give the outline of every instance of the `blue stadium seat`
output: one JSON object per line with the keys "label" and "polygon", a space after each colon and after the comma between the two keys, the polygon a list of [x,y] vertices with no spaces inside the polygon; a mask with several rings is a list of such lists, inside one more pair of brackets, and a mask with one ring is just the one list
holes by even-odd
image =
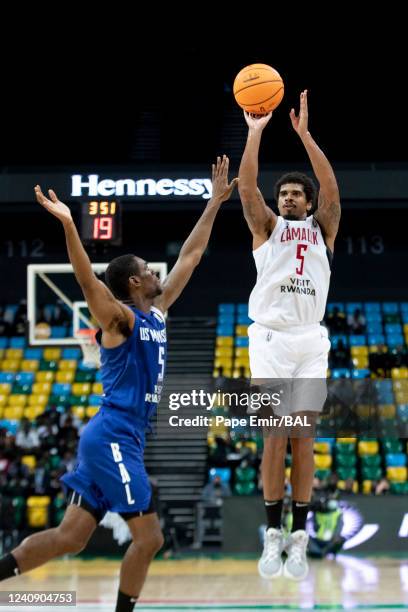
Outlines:
{"label": "blue stadium seat", "polygon": [[63,396],[67,396],[71,394],[71,384],[67,383],[53,383],[52,388],[52,394],[54,395]]}
{"label": "blue stadium seat", "polygon": [[371,372],[369,369],[353,369],[352,372],[352,378],[355,379],[359,379],[370,378]]}
{"label": "blue stadium seat", "polygon": [[65,338],[67,333],[67,328],[63,326],[52,326],[51,329],[51,338],[57,338],[55,339],[61,338]]}
{"label": "blue stadium seat", "polygon": [[408,302],[403,302],[400,304],[401,312],[404,313],[404,312],[408,313]]}
{"label": "blue stadium seat", "polygon": [[14,304],[10,304],[12,305],[7,305],[5,308],[3,317],[4,321],[9,322],[7,323],[13,324],[14,322],[15,315],[18,309],[18,305]]}
{"label": "blue stadium seat", "polygon": [[74,347],[70,347],[68,348],[64,348],[62,351],[62,359],[66,359],[71,360],[75,359],[78,360],[82,358],[82,352],[80,348]]}
{"label": "blue stadium seat", "polygon": [[249,338],[247,337],[236,337],[235,340],[235,346],[238,347],[248,347],[249,345]]}
{"label": "blue stadium seat", "polygon": [[375,335],[369,335],[368,338],[368,345],[374,345],[385,344],[385,336],[382,334],[379,334]]}
{"label": "blue stadium seat", "polygon": [[397,416],[400,422],[404,423],[408,423],[408,404],[399,404],[397,407]]}
{"label": "blue stadium seat", "polygon": [[377,313],[380,314],[381,312],[380,303],[378,302],[368,302],[364,304],[365,314],[368,320],[368,315]]}
{"label": "blue stadium seat", "polygon": [[99,395],[94,394],[90,394],[88,398],[88,402],[90,406],[98,406],[100,405],[102,401],[102,397]]}
{"label": "blue stadium seat", "polygon": [[330,444],[331,447],[333,447],[335,443],[335,438],[331,438],[319,437],[314,440],[317,442],[321,442]]}
{"label": "blue stadium seat", "polygon": [[0,349],[6,349],[8,347],[9,343],[9,339],[6,337],[0,337]]}
{"label": "blue stadium seat", "polygon": [[240,303],[238,304],[237,305],[237,313],[241,315],[242,314],[247,315],[248,313],[248,304],[246,303]]}
{"label": "blue stadium seat", "polygon": [[15,378],[15,374],[10,372],[0,372],[0,383],[13,383]]}
{"label": "blue stadium seat", "polygon": [[350,346],[365,346],[366,344],[366,336],[364,335],[350,335],[349,340]]}
{"label": "blue stadium seat", "polygon": [[223,314],[218,316],[217,321],[217,325],[219,326],[230,325],[234,325],[234,315],[230,314]]}
{"label": "blue stadium seat", "polygon": [[378,379],[374,381],[374,385],[378,392],[387,391],[392,391],[393,387],[392,380],[388,379]]}
{"label": "blue stadium seat", "polygon": [[[382,327],[382,314],[379,312],[370,312],[365,314],[366,321],[368,325],[371,324],[380,324]],[[379,332],[382,333],[382,332],[383,331]]]}
{"label": "blue stadium seat", "polygon": [[15,382],[19,384],[20,385],[32,385],[34,382],[35,376],[34,372],[18,372],[15,378]]}
{"label": "blue stadium seat", "polygon": [[9,343],[10,348],[25,348],[26,344],[26,341],[24,337],[20,336],[17,336],[10,338],[10,345]]}
{"label": "blue stadium seat", "polygon": [[383,313],[386,314],[397,314],[399,313],[399,309],[398,304],[397,302],[384,302],[382,305]]}
{"label": "blue stadium seat", "polygon": [[383,332],[383,328],[382,323],[374,323],[371,322],[367,323],[367,334],[369,335],[373,335],[382,334]]}
{"label": "blue stadium seat", "polygon": [[24,359],[31,360],[40,360],[42,357],[43,353],[43,349],[41,348],[26,348],[24,351]]}
{"label": "blue stadium seat", "polygon": [[101,370],[97,370],[95,377],[95,382],[102,382],[102,379]]}
{"label": "blue stadium seat", "polygon": [[344,346],[348,346],[348,336],[344,335],[335,335],[330,338],[332,348],[335,349],[337,348],[339,340],[342,340]]}
{"label": "blue stadium seat", "polygon": [[234,330],[233,325],[219,325],[221,326],[217,326],[216,331],[217,336],[230,336],[234,335]]}
{"label": "blue stadium seat", "polygon": [[221,481],[225,483],[229,483],[231,479],[231,468],[225,467],[227,468],[211,468],[209,471],[209,477],[211,482],[218,476],[221,480]]}
{"label": "blue stadium seat", "polygon": [[339,308],[339,312],[345,312],[344,305],[343,303],[337,302],[332,302],[327,304],[327,313],[332,313],[335,307]]}
{"label": "blue stadium seat", "polygon": [[346,368],[335,368],[331,370],[331,376],[333,379],[346,378],[350,378],[350,370]]}
{"label": "blue stadium seat", "polygon": [[356,309],[359,309],[361,312],[363,309],[363,304],[360,302],[349,302],[347,303],[346,304],[346,313],[349,314],[353,314]]}
{"label": "blue stadium seat", "polygon": [[385,462],[387,467],[403,467],[407,465],[407,456],[403,453],[390,453],[385,455]]}
{"label": "blue stadium seat", "polygon": [[394,348],[400,345],[404,345],[405,343],[404,338],[402,334],[389,334],[391,335],[387,335],[387,343],[389,348]]}
{"label": "blue stadium seat", "polygon": [[221,314],[234,314],[235,309],[235,305],[232,303],[222,303],[218,305],[218,313]]}
{"label": "blue stadium seat", "polygon": [[403,331],[402,326],[398,323],[389,323],[385,324],[385,333],[388,335],[402,335]]}
{"label": "blue stadium seat", "polygon": [[240,325],[248,325],[252,324],[253,321],[246,315],[241,314],[241,315],[239,314],[237,318],[237,324]]}

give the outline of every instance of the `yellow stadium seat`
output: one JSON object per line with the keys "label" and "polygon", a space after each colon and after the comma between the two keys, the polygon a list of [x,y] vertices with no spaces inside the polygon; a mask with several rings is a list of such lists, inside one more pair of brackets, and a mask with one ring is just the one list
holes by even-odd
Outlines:
{"label": "yellow stadium seat", "polygon": [[4,359],[5,349],[1,348],[0,351],[0,361]]}
{"label": "yellow stadium seat", "polygon": [[71,413],[76,417],[80,419],[83,419],[85,415],[85,407],[83,406],[72,406],[71,409]]}
{"label": "yellow stadium seat", "polygon": [[387,479],[393,482],[405,482],[407,479],[407,467],[387,467],[386,471],[387,475]]}
{"label": "yellow stadium seat", "polygon": [[315,463],[315,467],[318,469],[327,469],[331,467],[332,463],[332,456],[328,454],[315,454],[314,457]]}
{"label": "yellow stadium seat", "polygon": [[19,406],[17,405],[11,406],[9,405],[8,407],[4,408],[4,413],[3,411],[4,416],[3,418],[10,420],[20,420],[23,416],[24,410],[23,406]]}
{"label": "yellow stadium seat", "polygon": [[30,496],[27,500],[27,519],[29,527],[34,528],[43,528],[47,526],[49,518],[48,515],[50,501],[50,497],[46,496]]}
{"label": "yellow stadium seat", "polygon": [[245,337],[247,336],[247,332],[248,326],[246,325],[236,325],[235,328],[236,335],[239,337]]}
{"label": "yellow stadium seat", "polygon": [[2,405],[0,405],[0,419],[4,419],[3,418],[4,409]]}
{"label": "yellow stadium seat", "polygon": [[15,360],[13,359],[20,360],[21,360],[23,355],[23,349],[15,348],[10,348],[6,350],[5,354],[5,358],[8,359]]}
{"label": "yellow stadium seat", "polygon": [[53,347],[49,347],[44,349],[43,358],[47,361],[56,361],[60,359],[61,355],[61,349],[59,348]]}
{"label": "yellow stadium seat", "polygon": [[403,379],[401,380],[393,380],[393,388],[394,392],[403,391],[408,391],[408,379]]}
{"label": "yellow stadium seat", "polygon": [[408,390],[402,390],[404,391],[399,391],[395,392],[395,400],[397,404],[404,404],[408,403]]}
{"label": "yellow stadium seat", "polygon": [[72,371],[76,370],[77,366],[77,361],[75,360],[63,359],[59,361],[58,365],[58,369],[61,371]]}
{"label": "yellow stadium seat", "polygon": [[10,394],[11,390],[11,384],[9,383],[0,383],[0,394],[5,395],[6,395]]}
{"label": "yellow stadium seat", "polygon": [[6,406],[8,402],[8,395],[2,394],[0,394],[0,406]]}
{"label": "yellow stadium seat", "polygon": [[[340,490],[345,490],[346,488],[346,481],[340,480],[337,483],[337,488]],[[358,485],[357,481],[353,481],[352,488],[353,493],[358,493]]]}
{"label": "yellow stadium seat", "polygon": [[49,395],[51,392],[51,386],[52,386],[50,382],[37,382],[33,384],[32,389],[32,393],[35,394],[45,394]]}
{"label": "yellow stadium seat", "polygon": [[344,437],[346,438],[337,438],[336,441],[337,442],[340,444],[354,444],[357,442],[357,438],[349,437],[350,438]]}
{"label": "yellow stadium seat", "polygon": [[233,337],[231,336],[218,336],[216,339],[216,346],[221,347],[232,347],[233,345]]}
{"label": "yellow stadium seat", "polygon": [[315,453],[326,454],[331,454],[331,447],[329,443],[327,442],[315,442],[314,445],[314,451]]}
{"label": "yellow stadium seat", "polygon": [[56,382],[61,383],[71,383],[74,381],[75,373],[73,370],[65,370],[63,371],[58,371],[56,374]]}
{"label": "yellow stadium seat", "polygon": [[26,465],[30,470],[34,470],[34,469],[36,466],[36,459],[35,455],[23,455],[21,459],[22,464]]}
{"label": "yellow stadium seat", "polygon": [[371,494],[372,490],[372,486],[373,484],[371,480],[364,480],[362,483],[362,493],[366,495],[367,495]]}
{"label": "yellow stadium seat", "polygon": [[11,406],[16,406],[23,407],[26,405],[27,401],[27,395],[19,394],[10,394],[8,397],[8,405]]}
{"label": "yellow stadium seat", "polygon": [[368,361],[368,357],[364,356],[354,356],[353,358],[352,356],[352,361],[355,368],[360,369],[368,368],[369,363]]}
{"label": "yellow stadium seat", "polygon": [[354,346],[350,348],[351,353],[351,357],[368,357],[368,347],[366,346]]}
{"label": "yellow stadium seat", "polygon": [[52,371],[37,371],[35,377],[35,381],[38,382],[48,382],[52,383],[53,382],[55,377],[55,373]]}
{"label": "yellow stadium seat", "polygon": [[29,396],[28,397],[28,404],[31,406],[44,406],[47,404],[49,396],[48,394],[33,394]]}
{"label": "yellow stadium seat", "polygon": [[405,323],[403,326],[404,334],[408,334],[408,323]]}
{"label": "yellow stadium seat", "polygon": [[28,405],[24,410],[24,417],[25,417],[31,421],[35,420],[40,414],[44,413],[46,406],[44,405]]}
{"label": "yellow stadium seat", "polygon": [[379,404],[378,407],[378,415],[382,418],[394,418],[396,415],[396,406],[393,404]]}
{"label": "yellow stadium seat", "polygon": [[89,395],[91,391],[91,384],[89,383],[73,383],[72,388],[72,394],[77,396],[84,395]]}
{"label": "yellow stadium seat", "polygon": [[101,395],[103,394],[103,386],[101,382],[94,382],[92,386],[92,394]]}
{"label": "yellow stadium seat", "polygon": [[[233,378],[236,379],[241,377],[242,375],[241,369],[234,369],[232,375]],[[251,376],[249,367],[246,367],[244,373],[245,378],[250,378]]]}
{"label": "yellow stadium seat", "polygon": [[370,405],[362,404],[358,404],[356,407],[356,411],[357,415],[361,418],[366,418],[371,416],[374,412],[373,407]]}
{"label": "yellow stadium seat", "polygon": [[1,362],[1,370],[7,372],[15,372],[19,370],[20,362],[19,360],[13,359],[6,359]]}
{"label": "yellow stadium seat", "polygon": [[285,468],[285,475],[286,479],[290,479],[291,475],[291,467],[289,466]]}
{"label": "yellow stadium seat", "polygon": [[93,417],[99,410],[99,406],[88,406],[86,409],[86,416],[91,417]]}
{"label": "yellow stadium seat", "polygon": [[232,347],[216,347],[215,353],[215,357],[218,358],[222,358],[226,357],[230,358],[232,357],[233,349]]}
{"label": "yellow stadium seat", "polygon": [[238,357],[248,356],[249,355],[249,351],[248,347],[236,347],[235,352],[235,356]]}
{"label": "yellow stadium seat", "polygon": [[38,370],[39,366],[39,360],[28,360],[26,359],[21,361],[21,371],[28,372],[33,372]]}
{"label": "yellow stadium seat", "polygon": [[[231,378],[232,374],[232,370],[231,368],[227,369],[224,368],[223,371],[223,376],[227,378]],[[213,377],[215,378],[219,376],[220,375],[219,368],[215,368],[213,371]]]}
{"label": "yellow stadium seat", "polygon": [[392,378],[395,379],[407,379],[408,377],[408,368],[404,367],[400,368],[392,368],[391,373]]}
{"label": "yellow stadium seat", "polygon": [[245,367],[249,367],[249,357],[247,356],[242,356],[244,357],[239,357],[235,359],[234,364],[234,368],[240,368],[241,366]]}
{"label": "yellow stadium seat", "polygon": [[230,358],[216,358],[215,360],[214,367],[217,368],[221,367],[225,369],[231,369],[232,367],[232,359]]}
{"label": "yellow stadium seat", "polygon": [[358,442],[358,454],[359,456],[368,455],[374,455],[378,454],[379,450],[379,445],[377,441],[362,441],[362,440]]}

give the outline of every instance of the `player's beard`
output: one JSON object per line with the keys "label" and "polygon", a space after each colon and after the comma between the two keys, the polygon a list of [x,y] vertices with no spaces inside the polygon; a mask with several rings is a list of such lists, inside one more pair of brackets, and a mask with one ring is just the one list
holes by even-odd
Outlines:
{"label": "player's beard", "polygon": [[297,216],[291,213],[289,213],[285,215],[282,215],[283,219],[287,220],[288,221],[296,221],[303,220]]}

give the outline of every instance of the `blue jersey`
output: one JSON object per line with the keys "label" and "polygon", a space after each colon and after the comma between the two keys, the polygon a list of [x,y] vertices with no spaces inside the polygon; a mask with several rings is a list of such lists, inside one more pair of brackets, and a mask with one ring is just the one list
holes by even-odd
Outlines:
{"label": "blue jersey", "polygon": [[135,316],[135,324],[132,332],[125,342],[115,348],[100,347],[101,353],[101,375],[104,393],[101,408],[107,412],[110,417],[119,419],[135,430],[144,446],[145,431],[149,426],[149,421],[155,412],[159,401],[163,383],[167,351],[166,326],[163,314],[155,307],[147,314],[131,306]]}

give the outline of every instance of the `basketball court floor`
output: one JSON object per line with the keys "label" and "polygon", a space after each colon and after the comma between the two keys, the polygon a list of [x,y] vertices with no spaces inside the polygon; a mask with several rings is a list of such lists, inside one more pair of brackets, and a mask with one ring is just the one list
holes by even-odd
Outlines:
{"label": "basketball court floor", "polygon": [[[303,610],[346,610],[383,611],[408,610],[408,554],[405,559],[388,557],[355,557],[341,554],[336,560],[312,561],[309,578],[301,583],[292,582],[282,578],[272,581],[266,581],[257,575],[256,559],[247,560],[228,558],[219,559],[189,558],[178,560],[158,560],[153,563],[140,601],[135,610],[161,610],[165,611],[202,610],[220,611]],[[76,591],[76,607],[55,606],[17,607],[5,606],[0,609],[30,611],[66,609],[81,612],[114,611],[120,561],[99,558],[94,560],[65,559],[52,562],[27,574],[2,583],[2,591]]]}

